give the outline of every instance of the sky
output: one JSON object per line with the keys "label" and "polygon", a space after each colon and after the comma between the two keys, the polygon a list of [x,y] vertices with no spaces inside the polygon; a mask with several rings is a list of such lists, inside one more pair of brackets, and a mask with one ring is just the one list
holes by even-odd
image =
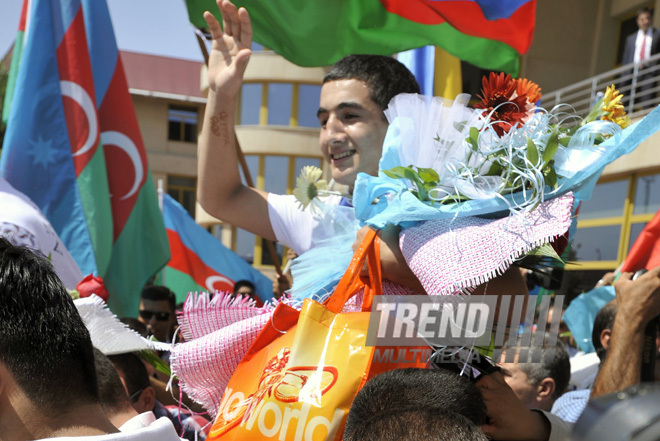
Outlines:
{"label": "sky", "polygon": [[[184,0],[107,0],[119,49],[185,59],[201,61],[202,57],[192,26],[188,22]],[[0,0],[0,59],[4,56],[12,45],[16,35],[23,0]]]}

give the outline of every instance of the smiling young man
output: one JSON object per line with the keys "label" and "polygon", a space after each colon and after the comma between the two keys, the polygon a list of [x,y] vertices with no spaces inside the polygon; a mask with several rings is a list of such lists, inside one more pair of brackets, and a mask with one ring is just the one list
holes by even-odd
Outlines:
{"label": "smiling young man", "polygon": [[[267,239],[276,240],[301,254],[314,246],[314,241],[321,236],[317,230],[323,228],[319,219],[308,210],[302,212],[293,196],[271,194],[242,184],[238,167],[234,126],[238,95],[250,54],[252,31],[249,17],[245,8],[237,9],[229,0],[217,1],[223,15],[224,33],[211,13],[204,14],[214,39],[209,61],[209,93],[199,145],[199,173],[198,196],[200,203],[209,214]],[[346,185],[352,190],[358,172],[376,174],[388,123],[383,112],[392,98],[399,93],[419,93],[419,87],[413,75],[398,61],[389,57],[369,55],[351,55],[337,62],[324,78],[317,115],[321,126],[319,141],[321,150],[336,182]],[[410,285],[418,283],[406,265],[399,276],[397,271],[382,271],[394,281]],[[325,201],[330,204],[345,204],[345,199],[332,197]],[[392,262],[398,269],[403,258],[398,256]],[[251,215],[245,215],[248,206]]]}

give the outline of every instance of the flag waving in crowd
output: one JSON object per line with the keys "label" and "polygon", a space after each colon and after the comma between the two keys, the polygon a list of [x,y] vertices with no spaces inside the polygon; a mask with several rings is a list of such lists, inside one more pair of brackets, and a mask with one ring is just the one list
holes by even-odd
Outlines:
{"label": "flag waving in crowd", "polygon": [[649,221],[640,234],[631,248],[621,268],[621,272],[633,272],[643,269],[650,270],[660,265],[660,211],[658,211],[654,217]]}
{"label": "flag waving in crowd", "polygon": [[0,165],[0,173],[16,188],[31,198],[48,218],[84,274],[93,273],[103,277],[110,292],[110,305],[117,314],[133,313],[137,306],[138,294],[145,282],[167,262],[169,255],[163,222],[158,207],[156,194],[146,162],[146,153],[139,131],[105,1],[55,0],[33,0],[26,14],[29,24],[17,74]]}
{"label": "flag waving in crowd", "polygon": [[165,195],[163,201],[163,212],[172,258],[165,269],[165,284],[180,297],[176,301],[183,301],[187,293],[193,291],[233,291],[234,283],[240,280],[247,280],[254,283],[258,297],[263,301],[272,297],[272,282],[239,256],[225,246],[191,218],[187,211],[169,195]]}
{"label": "flag waving in crowd", "polygon": [[[527,52],[532,40],[535,21],[536,0],[519,0],[508,2],[496,2],[484,0],[364,0],[356,1],[346,0],[329,2],[301,0],[286,0],[275,2],[264,0],[237,0],[235,6],[248,8],[253,26],[254,40],[299,66],[323,66],[331,64],[348,54],[362,53],[387,55],[427,45],[438,46],[457,57],[485,69],[504,71],[517,75],[519,68],[519,55]],[[199,28],[206,28],[202,13],[206,10],[221,18],[215,0],[186,0],[190,21]]]}

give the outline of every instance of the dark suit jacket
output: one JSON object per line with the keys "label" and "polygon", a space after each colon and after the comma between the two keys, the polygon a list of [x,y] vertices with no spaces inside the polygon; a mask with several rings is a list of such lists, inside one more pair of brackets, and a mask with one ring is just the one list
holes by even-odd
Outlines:
{"label": "dark suit jacket", "polygon": [[[637,31],[627,36],[622,63],[623,65],[633,63],[634,59],[635,49],[635,44],[637,35]],[[660,29],[656,28],[651,28],[652,41],[650,54],[654,55],[660,52]]]}

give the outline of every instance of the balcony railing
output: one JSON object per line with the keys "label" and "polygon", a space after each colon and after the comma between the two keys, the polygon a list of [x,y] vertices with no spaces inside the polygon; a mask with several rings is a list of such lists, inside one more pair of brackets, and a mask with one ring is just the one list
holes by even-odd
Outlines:
{"label": "balcony railing", "polygon": [[576,113],[582,117],[586,116],[593,105],[604,93],[607,87],[614,84],[624,96],[622,103],[626,106],[626,110],[631,119],[636,119],[645,115],[660,103],[660,53],[649,58],[643,63],[632,63],[609,71],[552,92],[543,94],[541,105],[548,110],[559,104],[567,104],[573,107]]}

